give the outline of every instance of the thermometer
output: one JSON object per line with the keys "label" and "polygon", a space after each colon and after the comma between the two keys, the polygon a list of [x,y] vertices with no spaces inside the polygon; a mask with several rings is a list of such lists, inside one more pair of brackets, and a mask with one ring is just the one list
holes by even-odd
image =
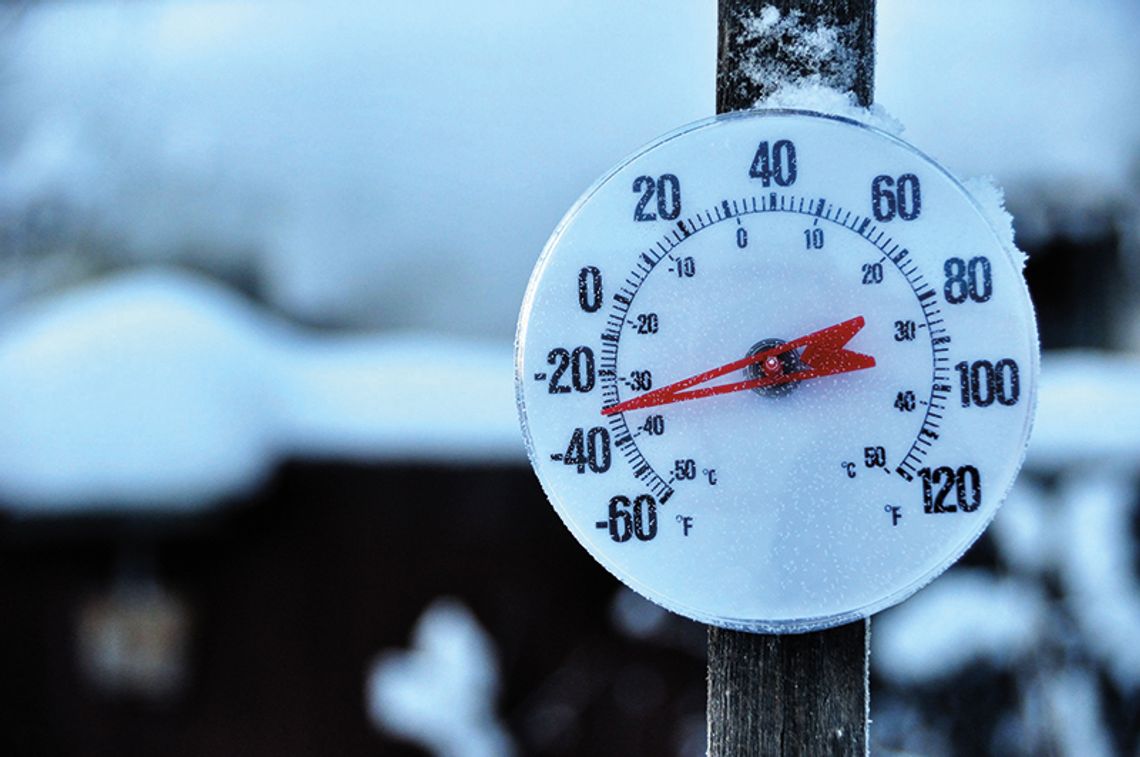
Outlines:
{"label": "thermometer", "polygon": [[852,120],[803,111],[771,110],[729,114],[687,126],[650,144],[601,178],[568,212],[541,253],[522,304],[516,350],[517,402],[529,458],[553,507],[579,542],[607,569],[643,596],[687,617],[728,628],[775,633],[811,631],[853,621],[901,601],[945,570],[980,536],[1009,490],[1023,458],[1033,417],[1038,369],[1037,327],[1018,258],[962,185],[930,158],[892,135]]}

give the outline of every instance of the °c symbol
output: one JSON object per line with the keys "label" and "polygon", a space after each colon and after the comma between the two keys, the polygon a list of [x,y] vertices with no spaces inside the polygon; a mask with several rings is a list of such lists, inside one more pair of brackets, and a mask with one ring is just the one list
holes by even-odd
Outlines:
{"label": "\u00b0c symbol", "polygon": [[846,461],[841,463],[841,467],[845,469],[848,478],[856,478],[855,463]]}

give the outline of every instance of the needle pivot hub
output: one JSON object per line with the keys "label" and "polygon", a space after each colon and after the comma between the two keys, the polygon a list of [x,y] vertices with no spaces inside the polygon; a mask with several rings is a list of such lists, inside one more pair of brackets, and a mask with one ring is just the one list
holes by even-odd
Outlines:
{"label": "needle pivot hub", "polygon": [[[778,355],[772,355],[757,363],[751,363],[745,367],[744,372],[747,380],[752,380],[790,374],[806,369],[796,349],[790,349]],[[754,387],[752,391],[762,396],[771,398],[786,396],[798,388],[800,381],[788,381],[784,383]],[[778,338],[767,338],[757,342],[747,351],[747,358],[786,344],[786,341]]]}

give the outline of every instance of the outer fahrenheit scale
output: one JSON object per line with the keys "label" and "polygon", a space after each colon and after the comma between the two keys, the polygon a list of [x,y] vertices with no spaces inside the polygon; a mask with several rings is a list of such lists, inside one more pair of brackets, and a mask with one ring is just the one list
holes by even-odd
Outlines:
{"label": "outer fahrenheit scale", "polygon": [[838,625],[898,603],[946,569],[981,534],[1010,488],[1022,461],[1032,420],[1038,365],[1036,325],[1018,259],[960,183],[932,160],[893,136],[850,120],[799,111],[758,111],[703,120],[654,142],[607,174],[576,203],[551,237],[533,273],[520,316],[516,358],[517,394],[528,454],[548,496],[571,532],[598,561],[635,590],[667,608],[703,622],[755,631],[798,632]]}

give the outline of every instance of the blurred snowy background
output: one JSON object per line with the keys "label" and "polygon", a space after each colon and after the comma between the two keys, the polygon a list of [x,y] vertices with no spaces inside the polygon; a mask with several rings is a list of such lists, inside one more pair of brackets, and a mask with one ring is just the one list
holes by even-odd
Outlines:
{"label": "blurred snowy background", "polygon": [[[146,1],[0,4],[0,754],[703,754],[704,631],[625,592],[576,546],[546,505],[524,458],[513,403],[511,339],[526,278],[546,237],[577,195],[611,164],[661,132],[713,113],[716,21],[712,0],[286,4]],[[1040,320],[1044,352],[1039,418],[1025,473],[988,535],[945,577],[873,623],[872,737],[876,754],[1140,754],[1140,210],[1140,6],[1131,0],[962,2],[879,1],[876,100],[907,127],[904,135],[962,176],[993,175],[1006,191]]]}

